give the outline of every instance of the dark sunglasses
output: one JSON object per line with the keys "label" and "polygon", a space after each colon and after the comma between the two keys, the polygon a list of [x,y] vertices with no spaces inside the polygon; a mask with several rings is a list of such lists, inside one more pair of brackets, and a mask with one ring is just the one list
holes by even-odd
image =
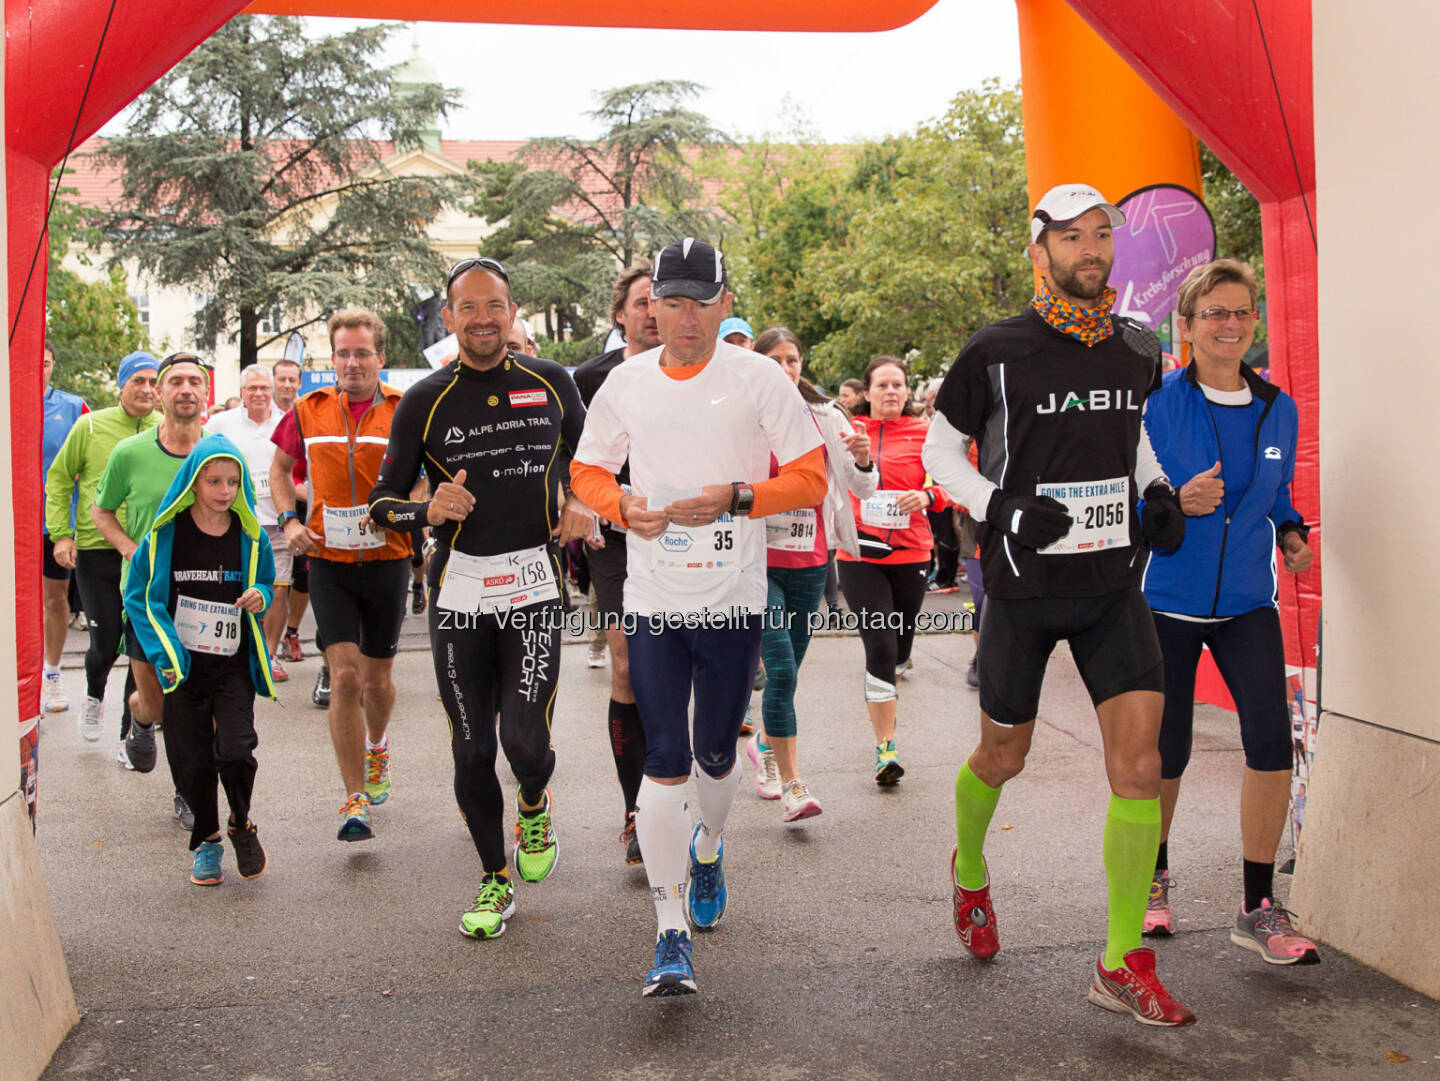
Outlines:
{"label": "dark sunglasses", "polygon": [[510,283],[508,272],[502,263],[495,259],[488,257],[470,257],[454,264],[448,272],[445,287],[447,295],[454,281],[460,276],[473,269],[483,269],[496,274],[504,280],[508,287]]}

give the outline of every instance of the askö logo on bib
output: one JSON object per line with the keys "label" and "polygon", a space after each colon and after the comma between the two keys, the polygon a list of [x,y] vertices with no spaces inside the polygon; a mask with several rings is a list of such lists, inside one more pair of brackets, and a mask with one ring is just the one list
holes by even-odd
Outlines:
{"label": "ask\u00f6 logo on bib", "polygon": [[659,537],[659,543],[665,551],[673,553],[682,553],[690,550],[694,543],[691,537],[682,533],[668,532]]}

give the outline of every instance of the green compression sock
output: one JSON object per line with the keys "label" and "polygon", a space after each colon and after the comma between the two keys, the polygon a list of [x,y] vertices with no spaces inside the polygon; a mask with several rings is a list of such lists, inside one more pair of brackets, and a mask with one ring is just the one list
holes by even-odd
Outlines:
{"label": "green compression sock", "polygon": [[1141,932],[1161,831],[1160,799],[1137,800],[1127,799],[1112,794],[1105,823],[1103,851],[1109,898],[1107,939],[1103,962],[1107,970],[1122,967],[1125,954],[1141,945]]}
{"label": "green compression sock", "polygon": [[957,850],[954,868],[956,879],[963,888],[974,890],[983,887],[987,880],[983,854],[984,840],[1002,790],[988,786],[973,773],[967,761],[961,768],[956,778],[955,791]]}

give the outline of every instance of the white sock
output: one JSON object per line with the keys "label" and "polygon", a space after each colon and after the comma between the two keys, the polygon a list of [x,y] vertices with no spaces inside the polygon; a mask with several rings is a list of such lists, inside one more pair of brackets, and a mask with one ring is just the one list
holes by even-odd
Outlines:
{"label": "white sock", "polygon": [[712,777],[697,767],[694,772],[700,815],[700,829],[695,838],[696,857],[705,862],[711,862],[718,856],[722,831],[734,804],[739,788],[740,772],[733,767],[726,777],[718,779]]}
{"label": "white sock", "polygon": [[43,666],[43,675],[46,679],[52,676],[58,676],[60,673],[60,669],[58,665],[51,665],[46,662]]}
{"label": "white sock", "polygon": [[388,749],[388,734],[378,743],[372,743],[367,736],[365,740],[365,745],[367,752],[373,752]]}
{"label": "white sock", "polygon": [[668,929],[688,930],[685,912],[685,892],[689,866],[689,842],[692,829],[684,785],[669,786],[660,784],[648,776],[643,778],[637,796],[636,833],[644,858],[644,864],[656,910],[659,934]]}

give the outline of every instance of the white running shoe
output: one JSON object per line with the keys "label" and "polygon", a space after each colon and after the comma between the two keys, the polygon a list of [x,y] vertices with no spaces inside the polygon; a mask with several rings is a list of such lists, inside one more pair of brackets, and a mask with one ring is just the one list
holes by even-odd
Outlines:
{"label": "white running shoe", "polygon": [[57,671],[44,677],[42,691],[43,710],[47,712],[59,712],[68,711],[71,705],[62,685],[60,673]]}
{"label": "white running shoe", "polygon": [[821,805],[809,792],[803,781],[798,778],[783,785],[781,796],[781,808],[784,821],[792,822],[820,815],[822,811]]}
{"label": "white running shoe", "polygon": [[125,739],[121,739],[118,745],[116,761],[128,771],[134,771],[135,767],[131,762]]}
{"label": "white running shoe", "polygon": [[104,709],[103,702],[99,699],[87,696],[82,711],[79,715],[77,725],[80,736],[87,742],[95,743],[100,740],[103,730],[103,719]]}
{"label": "white running shoe", "polygon": [[747,741],[746,752],[755,768],[755,786],[757,793],[762,799],[773,800],[781,798],[781,784],[778,766],[772,749],[759,747],[759,734],[757,730]]}
{"label": "white running shoe", "polygon": [[602,638],[592,639],[588,646],[587,663],[589,668],[596,669],[605,667],[606,661],[606,641]]}

